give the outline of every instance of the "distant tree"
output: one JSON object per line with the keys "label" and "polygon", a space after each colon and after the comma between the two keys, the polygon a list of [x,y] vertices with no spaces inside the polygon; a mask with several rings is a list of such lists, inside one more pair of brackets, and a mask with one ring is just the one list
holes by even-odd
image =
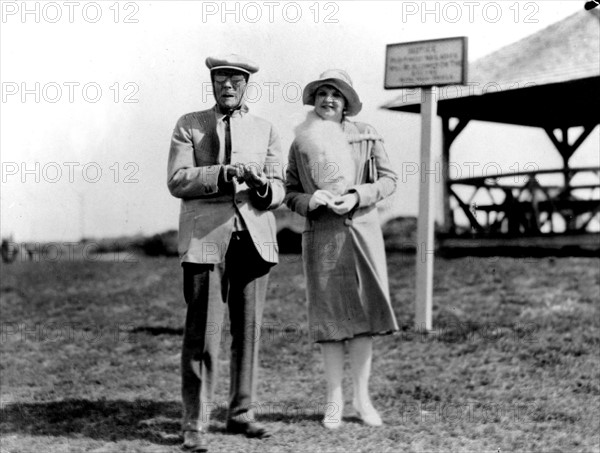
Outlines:
{"label": "distant tree", "polygon": [[17,257],[18,253],[18,248],[13,246],[11,249],[11,241],[2,238],[1,249],[2,262],[6,263],[10,263],[14,262]]}
{"label": "distant tree", "polygon": [[177,245],[177,230],[171,230],[160,234],[156,234],[148,238],[146,238],[141,242],[140,247],[145,254],[149,256],[178,256]]}

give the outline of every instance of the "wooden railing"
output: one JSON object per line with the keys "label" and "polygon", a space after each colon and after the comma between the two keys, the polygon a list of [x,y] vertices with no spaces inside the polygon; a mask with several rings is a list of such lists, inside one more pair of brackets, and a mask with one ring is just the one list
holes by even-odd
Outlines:
{"label": "wooden railing", "polygon": [[[460,232],[460,225],[457,221],[457,212],[462,212],[468,220],[472,232],[479,236],[508,236],[571,233],[597,232],[600,215],[600,167],[580,167],[578,168],[543,170],[448,180],[447,185],[448,193],[451,197],[451,234]],[[577,185],[571,185],[576,175],[585,173],[595,175],[596,182]],[[562,175],[563,184],[543,184],[538,180],[541,175]],[[507,180],[510,178],[525,180],[521,185]]]}

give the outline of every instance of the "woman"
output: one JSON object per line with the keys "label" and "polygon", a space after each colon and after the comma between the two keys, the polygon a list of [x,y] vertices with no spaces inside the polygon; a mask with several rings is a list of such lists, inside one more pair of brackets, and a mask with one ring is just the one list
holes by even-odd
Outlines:
{"label": "woman", "polygon": [[363,422],[373,426],[381,426],[382,420],[370,401],[368,386],[372,357],[372,335],[388,334],[399,329],[390,303],[384,245],[375,203],[393,194],[398,177],[392,170],[381,139],[373,128],[367,124],[347,121],[347,117],[358,114],[362,105],[347,73],[341,70],[328,70],[304,88],[303,103],[315,106],[302,124],[296,128],[296,137],[290,149],[286,188],[286,202],[290,209],[306,217],[302,243],[304,271],[306,279],[311,335],[322,347],[327,385],[327,408],[323,422],[326,427],[334,429],[340,426],[343,407],[342,384],[345,342],[350,357],[354,393],[353,404]]}

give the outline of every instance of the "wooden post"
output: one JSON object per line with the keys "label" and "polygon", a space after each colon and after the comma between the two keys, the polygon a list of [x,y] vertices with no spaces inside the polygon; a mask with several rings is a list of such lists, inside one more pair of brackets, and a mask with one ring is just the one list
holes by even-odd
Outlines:
{"label": "wooden post", "polygon": [[[437,112],[437,103],[434,97],[436,87],[442,85],[467,85],[468,50],[467,37],[457,37],[400,43],[387,45],[384,89],[393,89],[421,88],[422,97],[421,106],[421,161],[419,203],[419,211],[417,225],[417,239],[415,320],[416,328],[420,330],[432,330],[432,320],[433,267],[435,250],[434,237],[435,207],[435,182],[441,171],[447,172],[448,156],[446,156],[444,168],[435,165],[431,150],[433,122]],[[453,131],[454,138],[467,123],[460,123]],[[410,62],[410,64],[399,64],[403,62]],[[444,189],[451,190],[447,185]]]}
{"label": "wooden post", "polygon": [[437,108],[437,102],[434,96],[435,87],[422,88],[423,98],[421,102],[421,144],[419,206],[417,229],[416,282],[416,311],[415,316],[416,330],[432,330],[432,304],[433,282],[435,201],[435,189],[436,169],[431,149],[432,135],[432,127]]}
{"label": "wooden post", "polygon": [[457,118],[458,122],[453,129],[450,126],[450,116],[442,116],[442,166],[441,183],[443,210],[443,229],[444,233],[455,233],[456,227],[454,221],[453,213],[450,206],[450,177],[449,173],[450,169],[450,149],[452,144],[457,137],[464,129],[469,122],[469,118]]}
{"label": "wooden post", "polygon": [[444,233],[455,233],[455,227],[454,220],[450,205],[448,186],[450,177],[449,175],[450,163],[450,148],[452,141],[450,126],[450,118],[445,115],[442,119],[442,164],[441,187],[442,193],[443,215],[443,229]]}

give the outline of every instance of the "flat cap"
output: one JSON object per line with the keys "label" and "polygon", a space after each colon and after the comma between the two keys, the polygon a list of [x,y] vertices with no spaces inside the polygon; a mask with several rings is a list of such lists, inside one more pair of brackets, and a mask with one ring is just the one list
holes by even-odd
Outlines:
{"label": "flat cap", "polygon": [[256,73],[259,69],[258,65],[252,61],[246,58],[236,54],[230,54],[223,56],[213,56],[206,58],[206,66],[212,71],[219,69],[232,69],[241,71],[250,74]]}

